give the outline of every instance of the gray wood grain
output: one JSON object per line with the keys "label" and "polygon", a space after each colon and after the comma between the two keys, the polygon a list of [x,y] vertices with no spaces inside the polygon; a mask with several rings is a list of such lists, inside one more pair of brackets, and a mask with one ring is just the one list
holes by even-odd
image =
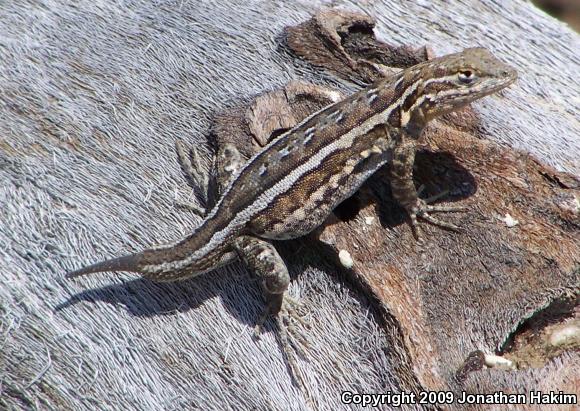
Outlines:
{"label": "gray wood grain", "polygon": [[[319,2],[224,1],[110,2],[81,1],[76,5],[45,0],[18,2],[0,1],[0,407],[8,409],[342,409],[340,391],[375,392],[396,391],[414,386],[415,381],[402,381],[393,370],[401,357],[386,337],[364,294],[337,278],[329,268],[298,251],[284,257],[292,262],[290,296],[307,299],[310,324],[307,358],[298,361],[302,386],[293,384],[273,327],[257,342],[251,338],[253,324],[263,306],[258,285],[242,265],[235,265],[187,282],[159,285],[126,275],[94,276],[73,283],[62,278],[66,271],[97,260],[177,238],[195,227],[200,219],[175,207],[175,200],[193,200],[176,161],[173,144],[177,139],[205,148],[212,114],[255,95],[298,78],[320,83],[335,83],[330,77],[277,51],[282,28],[304,21],[318,8]],[[432,1],[335,2],[341,7],[375,16],[378,37],[393,44],[430,45],[438,55],[481,44],[520,69],[518,85],[505,93],[503,99],[489,98],[476,104],[488,138],[526,150],[559,169],[575,173],[580,171],[579,69],[580,40],[577,34],[523,1]],[[497,378],[534,379],[549,387],[561,362],[535,373]],[[557,361],[570,363],[578,358],[570,356]]]}

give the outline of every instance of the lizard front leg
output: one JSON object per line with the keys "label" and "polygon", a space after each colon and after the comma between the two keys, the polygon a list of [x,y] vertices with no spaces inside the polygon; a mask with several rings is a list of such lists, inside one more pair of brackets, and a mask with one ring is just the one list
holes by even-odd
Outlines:
{"label": "lizard front leg", "polygon": [[421,238],[417,222],[417,216],[435,225],[457,231],[460,228],[452,224],[438,219],[428,214],[431,212],[449,212],[464,211],[466,208],[459,206],[439,206],[427,205],[428,202],[441,196],[435,196],[430,200],[424,200],[419,197],[413,181],[413,170],[416,148],[416,140],[402,132],[401,137],[393,147],[393,156],[391,170],[391,185],[393,196],[405,209],[410,216],[412,228],[415,235],[419,240]]}

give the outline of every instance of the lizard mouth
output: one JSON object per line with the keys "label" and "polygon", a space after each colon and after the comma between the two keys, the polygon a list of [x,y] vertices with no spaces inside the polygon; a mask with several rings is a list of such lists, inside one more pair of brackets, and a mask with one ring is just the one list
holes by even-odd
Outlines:
{"label": "lizard mouth", "polygon": [[500,76],[498,76],[497,84],[493,87],[490,88],[490,94],[498,91],[509,86],[515,82],[518,78],[518,72],[513,68],[508,66],[503,70],[501,71]]}
{"label": "lizard mouth", "polygon": [[508,77],[501,80],[494,86],[489,89],[485,94],[486,95],[492,94],[500,91],[508,87],[512,84],[517,80],[517,74],[513,74],[515,75]]}

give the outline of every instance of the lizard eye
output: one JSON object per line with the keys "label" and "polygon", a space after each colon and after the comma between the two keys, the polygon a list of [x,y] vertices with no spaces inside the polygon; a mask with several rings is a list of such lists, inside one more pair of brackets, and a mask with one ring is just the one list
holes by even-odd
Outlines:
{"label": "lizard eye", "polygon": [[466,84],[470,84],[476,77],[474,72],[470,70],[462,70],[461,72],[460,70],[458,77],[461,82]]}

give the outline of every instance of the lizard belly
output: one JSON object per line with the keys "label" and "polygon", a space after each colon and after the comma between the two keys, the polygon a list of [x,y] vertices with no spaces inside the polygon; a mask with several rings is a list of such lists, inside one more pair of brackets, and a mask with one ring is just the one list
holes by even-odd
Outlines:
{"label": "lizard belly", "polygon": [[283,194],[266,209],[255,217],[249,227],[250,231],[257,236],[275,240],[285,240],[301,237],[312,231],[323,223],[335,207],[355,193],[360,187],[374,172],[389,160],[386,152],[363,159],[354,165],[352,161],[344,164],[341,173],[313,173],[304,177],[291,192]]}

